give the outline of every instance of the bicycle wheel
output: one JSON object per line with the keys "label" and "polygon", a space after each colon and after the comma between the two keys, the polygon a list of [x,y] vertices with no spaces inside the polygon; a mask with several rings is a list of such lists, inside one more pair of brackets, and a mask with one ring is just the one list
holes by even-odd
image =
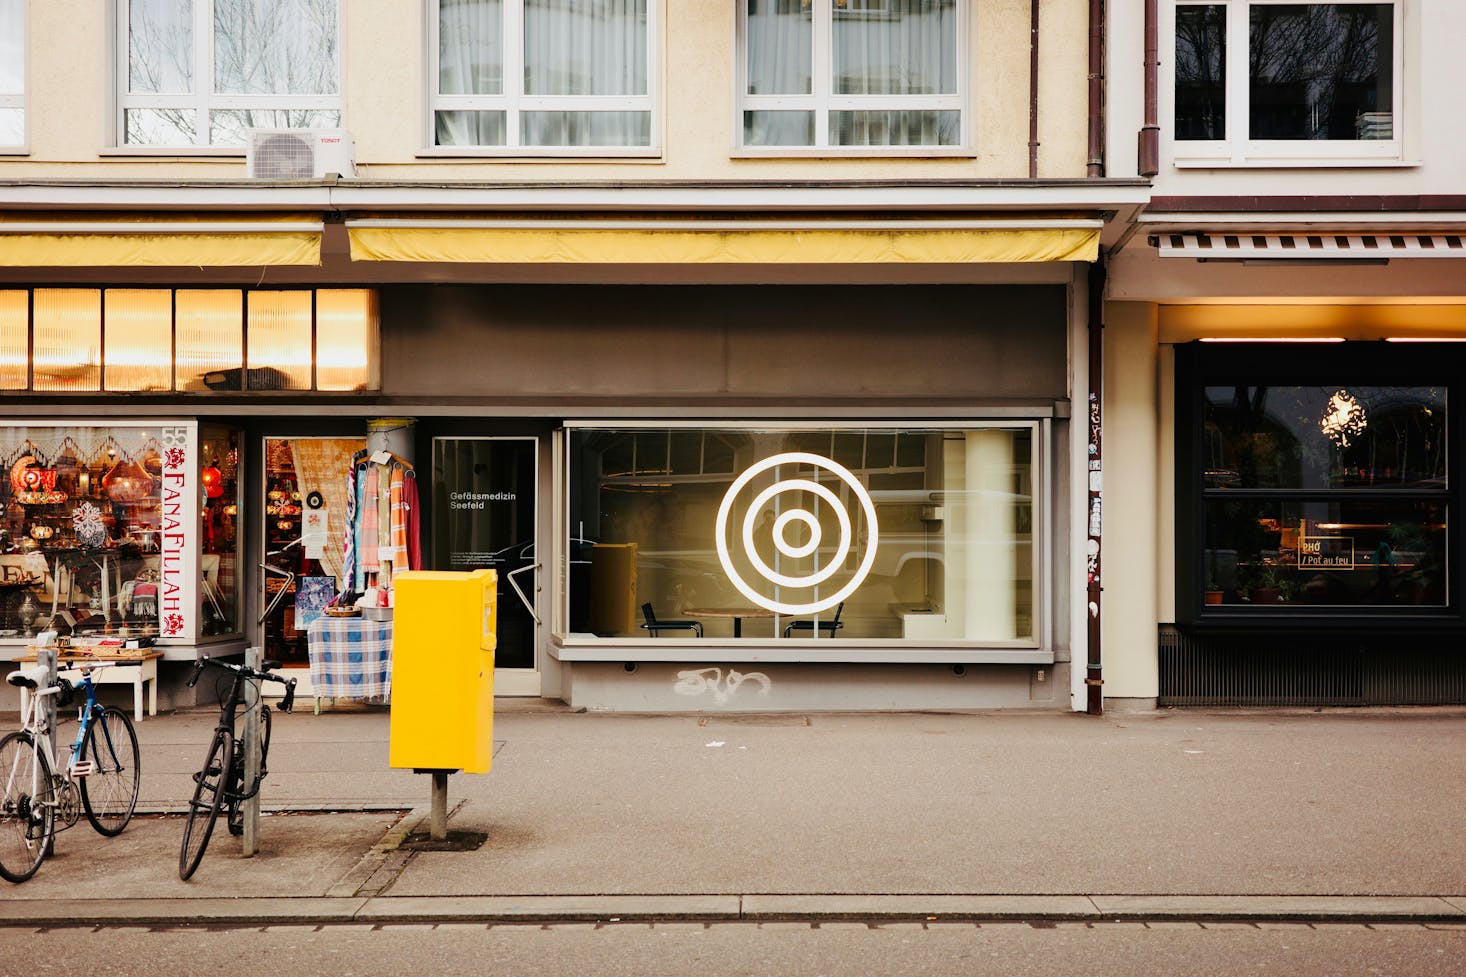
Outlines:
{"label": "bicycle wheel", "polygon": [[54,832],[55,806],[52,797],[52,775],[45,755],[29,732],[19,731],[0,738],[0,876],[13,883],[22,883],[34,874],[44,857]]}
{"label": "bicycle wheel", "polygon": [[239,779],[227,798],[229,807],[228,828],[231,835],[240,836],[244,833],[244,801],[256,792],[267,771],[266,764],[271,732],[271,709],[261,701],[258,708],[258,721],[260,725],[260,760],[258,776],[252,784],[243,782],[246,769],[243,740],[239,738],[243,729],[242,723],[238,724],[239,730],[236,735],[237,768],[239,772]]}
{"label": "bicycle wheel", "polygon": [[105,836],[116,836],[128,825],[135,809],[138,794],[140,771],[140,756],[137,738],[131,718],[117,706],[107,706],[89,727],[83,747],[81,759],[92,763],[92,771],[80,780],[82,801],[85,812],[95,830]]}
{"label": "bicycle wheel", "polygon": [[219,813],[225,790],[233,774],[234,743],[232,733],[226,729],[217,729],[215,733],[203,768],[195,775],[196,787],[188,810],[179,862],[179,875],[182,880],[188,880],[195,871],[203,856]]}

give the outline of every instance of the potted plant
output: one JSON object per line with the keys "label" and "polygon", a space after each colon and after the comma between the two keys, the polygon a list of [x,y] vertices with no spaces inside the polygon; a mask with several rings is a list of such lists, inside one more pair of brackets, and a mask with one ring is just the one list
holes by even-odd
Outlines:
{"label": "potted plant", "polygon": [[1256,570],[1251,578],[1249,586],[1249,602],[1254,605],[1274,605],[1280,603],[1280,590],[1275,571],[1271,566],[1263,565]]}
{"label": "potted plant", "polygon": [[1204,603],[1207,605],[1222,605],[1224,597],[1224,592],[1214,578],[1208,577],[1205,587],[1204,594]]}

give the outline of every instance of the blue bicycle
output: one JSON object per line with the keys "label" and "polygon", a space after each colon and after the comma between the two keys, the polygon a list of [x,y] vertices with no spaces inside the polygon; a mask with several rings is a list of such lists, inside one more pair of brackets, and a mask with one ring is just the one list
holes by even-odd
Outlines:
{"label": "blue bicycle", "polygon": [[[50,850],[56,831],[75,826],[83,811],[95,830],[105,836],[117,836],[131,820],[137,802],[140,768],[138,740],[130,716],[116,706],[103,706],[97,701],[91,671],[117,663],[91,662],[76,666],[82,674],[79,686],[63,678],[48,686],[46,668],[34,667],[9,674],[7,682],[30,692],[22,709],[22,729],[0,739],[0,868],[0,877],[21,884],[34,874]],[[50,758],[54,753],[54,732],[46,721],[45,698],[55,696],[58,708],[69,704],[77,690],[85,695],[79,710],[77,735],[69,750],[65,771],[52,772]]]}

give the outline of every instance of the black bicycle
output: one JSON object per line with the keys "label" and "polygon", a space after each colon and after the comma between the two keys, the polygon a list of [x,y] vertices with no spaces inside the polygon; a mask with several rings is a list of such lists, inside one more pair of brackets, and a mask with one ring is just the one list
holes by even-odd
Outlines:
{"label": "black bicycle", "polygon": [[[285,694],[278,707],[287,714],[293,708],[296,680],[284,678],[271,672],[279,663],[266,662],[261,670],[211,659],[199,660],[187,686],[194,687],[207,666],[227,671],[228,691],[220,696],[221,712],[203,767],[194,776],[196,786],[188,809],[179,861],[179,877],[186,881],[194,874],[205,852],[221,809],[227,809],[227,823],[231,834],[243,834],[243,802],[256,795],[267,774],[267,761],[271,727],[271,709],[262,701],[241,713],[246,680],[272,681],[285,686]],[[260,747],[259,767],[256,776],[247,778],[244,751],[244,725],[251,721],[259,723]]]}

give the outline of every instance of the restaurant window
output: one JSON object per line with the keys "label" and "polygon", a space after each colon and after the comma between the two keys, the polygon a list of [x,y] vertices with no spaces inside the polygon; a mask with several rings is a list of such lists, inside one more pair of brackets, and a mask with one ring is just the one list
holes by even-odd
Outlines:
{"label": "restaurant window", "polygon": [[67,289],[0,290],[0,390],[68,392],[175,392],[359,391],[379,388],[379,319],[376,292],[368,289],[292,290],[83,288]]}
{"label": "restaurant window", "polygon": [[1208,2],[1178,2],[1175,7],[1174,130],[1178,156],[1242,160],[1264,156],[1398,157],[1402,3],[1349,0],[1315,3],[1279,2],[1275,0],[1212,0]]}
{"label": "restaurant window", "polygon": [[1230,351],[1205,358],[1212,363],[1196,381],[1189,476],[1177,480],[1191,498],[1178,500],[1178,512],[1191,512],[1200,545],[1188,570],[1195,582],[1181,602],[1213,619],[1329,614],[1441,614],[1453,608],[1451,569],[1455,491],[1452,482],[1451,386],[1425,364],[1414,370],[1392,370],[1389,352],[1373,354],[1379,366],[1371,372],[1362,357],[1351,362],[1303,346],[1298,359],[1318,358],[1315,369],[1299,368],[1291,376],[1264,377]]}
{"label": "restaurant window", "polygon": [[[857,427],[833,429],[790,427],[655,428],[575,427],[568,432],[569,530],[569,631],[579,635],[672,639],[705,638],[948,641],[1027,649],[1038,644],[1043,554],[1039,425],[1019,423],[992,427]],[[700,630],[650,632],[643,605],[657,618],[698,622]]]}

